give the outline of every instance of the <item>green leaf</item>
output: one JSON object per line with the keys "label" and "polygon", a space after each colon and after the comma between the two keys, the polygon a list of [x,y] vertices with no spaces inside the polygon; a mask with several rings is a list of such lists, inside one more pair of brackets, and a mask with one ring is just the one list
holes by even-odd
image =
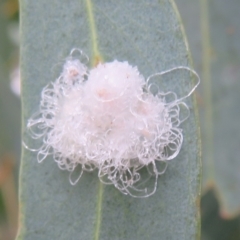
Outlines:
{"label": "green leaf", "polygon": [[[214,187],[217,196],[220,202],[221,208],[221,216],[227,218],[235,216],[240,213],[240,176],[239,171],[240,167],[239,154],[240,130],[239,126],[240,112],[239,110],[240,94],[240,41],[239,16],[240,2],[237,0],[223,1],[225,0],[215,0],[209,1],[205,0],[195,1],[181,0],[177,0],[185,24],[189,39],[194,61],[198,70],[202,77],[202,88],[199,95],[201,116],[201,122],[203,150],[203,191],[210,187]],[[201,25],[202,34],[200,30]]]}
{"label": "green leaf", "polygon": [[[167,172],[159,178],[157,191],[154,195],[146,199],[136,199],[122,194],[113,186],[103,186],[99,181],[95,173],[85,173],[76,186],[71,186],[68,181],[68,172],[59,170],[50,156],[41,164],[37,164],[36,153],[23,149],[21,168],[20,189],[21,221],[18,239],[30,240],[45,239],[138,239],[199,239],[199,192],[200,168],[198,127],[196,119],[196,109],[193,97],[186,101],[191,111],[189,119],[182,125],[184,133],[184,144],[178,157],[170,162]],[[189,53],[187,49],[186,42],[174,3],[168,0],[138,1],[86,1],[74,0],[66,2],[54,0],[50,2],[46,0],[39,1],[21,0],[21,62],[23,106],[23,129],[27,120],[38,108],[42,88],[48,83],[55,80],[59,73],[51,70],[56,65],[63,62],[73,47],[81,48],[90,58],[93,65],[100,60],[109,61],[116,59],[121,61],[126,60],[132,65],[138,66],[141,73],[146,77],[153,73],[180,65],[189,66]],[[189,92],[193,84],[189,74],[180,71],[176,76],[160,86],[166,88],[177,90],[178,96],[182,96]],[[25,136],[26,141],[31,141]]]}

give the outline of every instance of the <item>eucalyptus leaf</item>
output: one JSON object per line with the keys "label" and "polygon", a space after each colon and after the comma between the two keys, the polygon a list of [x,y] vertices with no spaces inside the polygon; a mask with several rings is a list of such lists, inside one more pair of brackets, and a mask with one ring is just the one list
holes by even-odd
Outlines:
{"label": "eucalyptus leaf", "polygon": [[[240,2],[236,0],[225,1],[221,0],[206,1],[176,0],[182,14],[194,60],[195,65],[202,78],[202,86],[199,92],[199,104],[200,108],[203,150],[203,191],[213,187],[220,202],[221,208],[221,216],[227,218],[235,216],[240,213],[240,176],[239,172],[240,166],[239,155],[240,129],[238,124],[240,117],[239,105],[240,99],[239,90],[240,92],[240,48],[239,39],[240,33],[238,12],[240,8]],[[200,26],[202,29],[202,36],[201,31]]]}
{"label": "eucalyptus leaf", "polygon": [[[50,155],[43,163],[37,164],[36,153],[23,149],[20,184],[20,227],[18,239],[30,240],[47,239],[156,239],[199,239],[199,202],[200,180],[200,157],[198,129],[198,123],[196,117],[196,107],[194,98],[190,97],[186,101],[190,110],[190,116],[187,121],[182,124],[184,139],[183,147],[178,157],[171,161],[165,174],[159,177],[157,192],[152,196],[145,199],[137,199],[124,195],[113,186],[100,184],[96,173],[84,173],[79,182],[75,186],[71,186],[68,180],[69,172],[59,170]],[[54,0],[50,2],[46,0],[39,1],[21,0],[21,59],[23,118],[23,133],[25,142],[32,143],[25,131],[27,119],[38,109],[42,88],[48,83],[55,80],[59,73],[58,66],[62,64],[72,48],[77,47],[90,57],[89,67],[96,64],[100,61],[127,61],[134,66],[138,66],[139,71],[147,78],[151,74],[179,66],[189,66],[189,54],[186,41],[175,5],[172,1],[167,0],[139,1],[87,1],[74,0],[66,2]],[[159,86],[165,89],[173,89],[179,97],[186,95],[194,85],[191,75],[183,71],[179,71],[174,77],[169,77],[168,81],[158,82]]]}

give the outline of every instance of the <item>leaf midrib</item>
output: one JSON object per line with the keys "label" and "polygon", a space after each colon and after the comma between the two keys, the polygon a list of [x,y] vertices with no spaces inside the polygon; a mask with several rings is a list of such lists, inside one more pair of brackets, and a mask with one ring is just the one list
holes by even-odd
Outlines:
{"label": "leaf midrib", "polygon": [[[86,0],[87,16],[88,14],[90,32],[90,36],[92,48],[92,66],[96,65],[102,58],[98,48],[97,33],[96,27],[93,10],[93,5],[91,0]],[[103,192],[103,184],[99,181],[97,197],[96,202],[96,219],[94,233],[94,240],[99,240],[100,236],[101,220],[102,220],[101,216],[102,212]]]}

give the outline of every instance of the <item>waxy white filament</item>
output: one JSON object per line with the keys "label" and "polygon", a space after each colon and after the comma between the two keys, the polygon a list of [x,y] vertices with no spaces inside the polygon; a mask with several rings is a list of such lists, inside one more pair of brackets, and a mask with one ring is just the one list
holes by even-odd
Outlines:
{"label": "waxy white filament", "polygon": [[[33,139],[41,139],[42,145],[37,154],[38,161],[41,162],[51,153],[60,168],[68,170],[72,173],[77,166],[81,165],[82,169],[78,178],[73,181],[70,174],[70,181],[73,185],[78,181],[84,171],[98,170],[98,176],[102,182],[113,184],[122,192],[137,197],[147,197],[155,192],[157,184],[157,177],[166,170],[166,163],[161,172],[157,169],[158,162],[163,163],[177,156],[180,150],[183,140],[182,130],[179,126],[181,122],[179,118],[181,104],[188,109],[186,104],[181,101],[185,98],[178,100],[176,94],[172,93],[175,99],[168,104],[165,100],[165,94],[161,92],[153,95],[149,89],[150,88],[144,78],[138,71],[137,67],[132,67],[126,62],[115,61],[107,63],[101,63],[89,71],[85,65],[78,59],[70,56],[65,63],[61,74],[57,80],[44,88],[42,92],[39,112],[29,119],[27,127]],[[140,187],[143,180],[140,169],[146,166],[148,170],[148,176],[155,176],[155,183],[151,191],[146,187]],[[185,67],[180,67],[170,70],[181,69],[189,70],[198,77],[194,71]],[[186,97],[190,95],[199,83],[195,87]]]}

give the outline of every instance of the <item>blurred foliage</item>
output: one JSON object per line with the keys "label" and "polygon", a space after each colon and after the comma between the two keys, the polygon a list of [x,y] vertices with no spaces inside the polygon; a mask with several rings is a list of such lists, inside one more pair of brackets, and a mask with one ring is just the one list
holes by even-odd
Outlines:
{"label": "blurred foliage", "polygon": [[[198,90],[198,96],[201,124],[203,167],[203,202],[202,200],[203,214],[202,223],[203,239],[233,239],[235,240],[240,239],[240,220],[239,216],[240,206],[240,163],[239,159],[240,143],[240,129],[239,125],[240,115],[239,107],[240,97],[240,35],[239,18],[240,0],[176,0],[185,28],[189,42],[195,68],[200,75],[202,80],[201,86]],[[213,192],[218,200],[219,207],[217,207],[217,203],[212,194]],[[234,220],[223,220],[223,219],[233,219]]]}
{"label": "blurred foliage", "polygon": [[201,206],[201,212],[202,220],[201,218],[202,226],[202,240],[239,240],[240,238],[240,218],[225,220],[220,216],[219,211],[219,205],[218,201],[215,196],[213,191],[209,191],[202,197]]}
{"label": "blurred foliage", "polygon": [[0,3],[0,14],[6,18],[9,21],[17,20],[18,22],[19,12],[19,5],[18,0],[1,0]]}
{"label": "blurred foliage", "polygon": [[0,194],[0,239],[7,240],[13,240],[16,234],[18,216],[17,201],[17,187],[18,169],[20,157],[20,107],[20,98],[12,93],[10,85],[11,77],[11,73],[18,65],[18,52],[19,46],[16,39],[18,22],[18,1],[12,0],[0,1],[0,117]]}

